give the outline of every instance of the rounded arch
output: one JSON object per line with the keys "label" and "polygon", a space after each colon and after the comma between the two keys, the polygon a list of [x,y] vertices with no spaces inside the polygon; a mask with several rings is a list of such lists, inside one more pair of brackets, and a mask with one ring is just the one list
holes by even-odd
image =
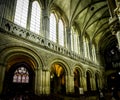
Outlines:
{"label": "rounded arch", "polygon": [[[53,59],[49,64],[49,66],[51,66],[56,63],[61,65],[64,69],[65,70],[65,74],[70,75],[71,73],[69,65],[64,61],[61,59]],[[49,67],[49,72],[51,69],[51,67]]]}
{"label": "rounded arch", "polygon": [[54,59],[50,64],[50,68],[49,66],[50,70],[50,74],[51,72],[50,79],[50,92],[53,93],[60,93],[61,94],[66,93],[67,82],[68,78],[67,80],[66,77],[70,71],[69,70],[67,67],[67,65],[63,60],[59,59]]}
{"label": "rounded arch", "polygon": [[93,73],[94,73],[91,69],[87,69],[85,73],[87,73],[85,74],[89,73],[91,79],[93,76],[92,72]]}
{"label": "rounded arch", "polygon": [[78,69],[79,73],[80,71],[80,76],[84,76],[84,67],[83,69],[82,65],[77,64],[75,65],[74,66],[72,71],[73,73],[74,69]]}
{"label": "rounded arch", "polygon": [[99,90],[101,88],[100,83],[100,78],[101,80],[100,76],[100,72],[99,71],[95,71],[95,80],[96,90]]}
{"label": "rounded arch", "polygon": [[[10,62],[8,61],[15,60],[15,58],[22,58],[23,55],[25,58],[29,58],[29,60],[26,60],[27,62],[32,64],[34,67],[33,69],[38,69],[43,66],[43,62],[40,56],[38,56],[36,52],[30,48],[29,48],[22,46],[10,46],[9,48],[9,46],[5,48],[1,51],[0,55],[1,55],[0,59],[0,63],[8,67],[9,67],[8,63]],[[15,63],[10,63],[13,64]]]}
{"label": "rounded arch", "polygon": [[86,72],[86,81],[87,85],[86,83],[87,89],[88,92],[92,90],[92,83],[91,78],[93,77],[92,72],[92,70],[91,69],[87,69]]}
{"label": "rounded arch", "polygon": [[[25,89],[28,89],[26,90],[29,91],[29,92],[32,91],[32,93],[36,91],[36,79],[37,75],[36,77],[36,71],[34,70],[38,69],[38,70],[42,68],[43,64],[43,62],[41,58],[37,53],[36,51],[29,47],[25,47],[20,45],[15,46],[15,44],[10,44],[12,45],[7,45],[0,53],[1,57],[0,58],[0,62],[5,69],[4,72],[5,73],[3,77],[3,81],[4,85],[2,91],[4,92],[2,93],[7,93],[9,89],[12,91],[13,87],[11,90],[10,88],[12,87],[10,86],[14,86],[14,90],[15,89],[17,88],[21,89],[21,85],[23,86],[22,90],[25,92],[26,91]],[[26,85],[22,84],[22,83],[14,85],[14,83],[12,82],[13,76],[13,72],[14,74],[15,68],[16,70],[18,66],[19,67],[22,66],[28,70],[30,77],[30,82],[27,84]],[[8,87],[8,83],[11,82],[11,83]],[[7,79],[10,78],[10,80]],[[25,87],[24,89],[24,87],[24,85]],[[27,87],[29,88],[26,88],[26,87]],[[27,66],[29,67],[26,67]],[[30,90],[29,89],[30,87]]]}

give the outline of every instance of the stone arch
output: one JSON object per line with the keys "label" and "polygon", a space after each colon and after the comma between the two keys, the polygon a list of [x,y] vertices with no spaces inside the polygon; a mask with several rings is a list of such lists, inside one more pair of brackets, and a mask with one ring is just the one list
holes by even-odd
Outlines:
{"label": "stone arch", "polygon": [[84,76],[84,69],[82,65],[77,64],[73,66],[75,67],[71,68],[73,69],[72,72],[73,72],[75,68],[79,70],[81,76]]}
{"label": "stone arch", "polygon": [[51,93],[66,93],[67,91],[67,89],[69,82],[68,83],[69,78],[68,77],[70,73],[70,70],[67,64],[67,62],[66,64],[63,60],[59,59],[54,59],[50,64],[50,70],[49,68],[50,72],[50,77],[51,75],[50,79],[50,83],[51,85],[50,86],[51,90],[50,88]]}
{"label": "stone arch", "polygon": [[[66,75],[70,75],[71,74],[70,67],[66,62],[61,59],[57,58],[55,59],[53,59],[49,64],[49,66],[53,66],[52,65],[52,64],[57,63],[63,66],[63,67],[65,71]],[[49,71],[51,71],[50,67],[49,67]]]}
{"label": "stone arch", "polygon": [[[40,56],[38,56],[38,54],[33,50],[29,48],[21,46],[10,46],[12,47],[8,47],[1,51],[0,55],[1,55],[0,59],[0,63],[8,67],[7,65],[8,61],[9,60],[11,59],[9,58],[14,59],[13,57],[17,56],[21,56],[22,55],[31,59],[33,61],[30,63],[34,65],[34,69],[38,69],[43,66],[43,61],[42,60]],[[40,66],[41,64],[42,66]]]}
{"label": "stone arch", "polygon": [[51,12],[55,12],[60,19],[61,15],[63,20],[64,25],[67,25],[64,27],[69,26],[69,22],[67,17],[64,12],[60,9],[58,8],[60,7],[58,7],[54,5],[55,6],[51,6]]}
{"label": "stone arch", "polygon": [[[33,82],[32,87],[33,85],[33,92],[37,91],[36,90],[36,87],[38,83],[37,83],[36,79],[37,81],[37,71],[35,70],[38,70],[42,68],[43,64],[43,62],[41,58],[39,58],[41,57],[37,55],[36,51],[33,50],[29,48],[22,46],[10,46],[9,48],[9,46],[5,48],[0,52],[1,57],[0,58],[1,67],[3,68],[2,71],[4,73],[3,76],[1,76],[3,79],[3,83],[1,83],[1,85],[6,82],[6,78],[8,74],[9,72],[10,74],[10,70],[8,69],[12,69],[10,68],[14,67],[14,65],[25,63],[26,66],[26,64],[30,67],[31,67],[32,70],[30,71],[33,71],[34,74],[31,75],[34,75],[32,79],[33,79],[32,82]],[[3,88],[2,92],[3,91],[4,93],[4,87],[2,86]],[[15,68],[17,68],[16,66]]]}
{"label": "stone arch", "polygon": [[86,83],[87,91],[91,91],[92,89],[92,80],[91,80],[93,75],[92,74],[92,70],[91,69],[87,69],[86,72]]}
{"label": "stone arch", "polygon": [[100,78],[101,80],[100,73],[99,71],[95,71],[95,80],[96,90],[98,90],[101,88],[101,84],[100,86],[101,82]]}

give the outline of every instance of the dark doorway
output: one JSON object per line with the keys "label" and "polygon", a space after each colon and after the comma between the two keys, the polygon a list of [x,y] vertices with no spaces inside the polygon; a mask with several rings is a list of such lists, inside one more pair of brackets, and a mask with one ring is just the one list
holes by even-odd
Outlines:
{"label": "dark doorway", "polygon": [[98,74],[95,74],[95,76],[96,88],[97,92],[99,90],[98,79],[99,79]]}
{"label": "dark doorway", "polygon": [[86,76],[87,82],[87,91],[91,91],[91,87],[90,80],[90,73],[88,71],[86,74],[87,78]]}
{"label": "dark doorway", "polygon": [[80,82],[80,74],[78,70],[76,68],[74,71],[74,84],[75,94],[78,95],[79,95]]}
{"label": "dark doorway", "polygon": [[66,89],[65,84],[66,83],[65,80],[65,72],[63,68],[60,64],[53,64],[53,66],[51,68],[51,78],[50,82],[51,80],[50,84],[51,94],[57,94],[55,93],[60,94],[65,94],[66,93]]}

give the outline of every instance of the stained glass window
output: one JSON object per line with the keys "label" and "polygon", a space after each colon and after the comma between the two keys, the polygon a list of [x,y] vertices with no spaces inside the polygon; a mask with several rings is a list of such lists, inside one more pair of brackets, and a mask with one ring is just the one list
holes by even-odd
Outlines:
{"label": "stained glass window", "polygon": [[28,8],[29,0],[17,0],[17,2],[15,14],[14,23],[15,23],[25,28],[26,28],[27,20]]}
{"label": "stained glass window", "polygon": [[28,70],[24,67],[19,67],[19,68],[15,70],[13,78],[13,82],[16,83],[29,83],[29,75]]}

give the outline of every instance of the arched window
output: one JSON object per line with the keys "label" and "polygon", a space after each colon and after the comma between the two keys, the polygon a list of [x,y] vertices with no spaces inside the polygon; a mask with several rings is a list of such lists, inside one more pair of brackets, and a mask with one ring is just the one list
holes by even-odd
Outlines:
{"label": "arched window", "polygon": [[58,25],[58,32],[59,44],[63,46],[64,46],[64,27],[63,22],[60,18]]}
{"label": "arched window", "polygon": [[72,28],[71,33],[71,50],[77,53],[78,53],[78,35],[77,31],[74,30],[74,28]]}
{"label": "arched window", "polygon": [[89,45],[88,39],[85,37],[83,39],[84,50],[85,56],[84,54],[85,57],[90,59],[90,58]]}
{"label": "arched window", "polygon": [[15,13],[14,23],[15,23],[25,28],[26,28],[27,20],[28,10],[29,0],[17,0],[17,3]]}
{"label": "arched window", "polygon": [[87,38],[83,37],[83,44],[84,52],[84,56],[87,57],[87,48],[86,39]]}
{"label": "arched window", "polygon": [[95,45],[92,45],[92,49],[93,61],[97,62],[96,61],[96,56]]}
{"label": "arched window", "polygon": [[13,77],[13,83],[29,83],[29,75],[28,70],[24,67],[19,67],[19,68],[15,70]]}
{"label": "arched window", "polygon": [[52,13],[51,12],[50,19],[50,40],[54,42],[56,42],[57,38],[56,40],[56,19],[54,14]]}
{"label": "arched window", "polygon": [[86,46],[87,52],[87,56],[90,60],[90,54],[89,43],[88,39],[86,37],[86,44],[87,48]]}
{"label": "arched window", "polygon": [[32,4],[32,9],[31,18],[30,29],[31,31],[36,33],[39,34],[40,30],[40,18],[41,10],[39,5],[37,1],[34,1]]}

